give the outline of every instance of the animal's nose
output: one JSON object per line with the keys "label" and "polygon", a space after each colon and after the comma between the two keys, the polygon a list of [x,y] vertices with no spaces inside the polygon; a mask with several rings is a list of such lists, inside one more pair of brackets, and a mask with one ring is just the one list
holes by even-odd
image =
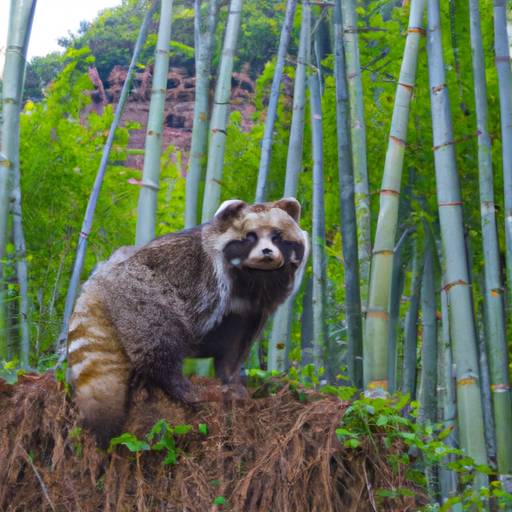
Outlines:
{"label": "animal's nose", "polygon": [[268,248],[266,248],[262,250],[263,255],[267,255],[272,254],[272,250]]}

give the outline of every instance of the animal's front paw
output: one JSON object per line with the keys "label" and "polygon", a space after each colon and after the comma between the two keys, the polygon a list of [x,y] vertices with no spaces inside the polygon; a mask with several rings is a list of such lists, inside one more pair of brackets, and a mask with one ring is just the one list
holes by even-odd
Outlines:
{"label": "animal's front paw", "polygon": [[201,402],[201,398],[199,390],[196,386],[193,386],[184,376],[182,378],[171,383],[168,390],[171,395],[178,399],[190,404]]}

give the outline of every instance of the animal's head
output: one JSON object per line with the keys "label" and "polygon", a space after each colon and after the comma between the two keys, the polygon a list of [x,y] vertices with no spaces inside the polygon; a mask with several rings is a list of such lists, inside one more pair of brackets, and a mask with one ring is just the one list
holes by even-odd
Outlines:
{"label": "animal's head", "polygon": [[275,270],[287,265],[296,270],[308,255],[309,247],[307,234],[298,226],[301,208],[299,202],[293,198],[286,198],[275,202],[250,205],[240,200],[225,201],[220,207],[212,220],[212,224],[216,226],[220,233],[216,245],[222,251],[227,262],[234,267],[263,270]]}

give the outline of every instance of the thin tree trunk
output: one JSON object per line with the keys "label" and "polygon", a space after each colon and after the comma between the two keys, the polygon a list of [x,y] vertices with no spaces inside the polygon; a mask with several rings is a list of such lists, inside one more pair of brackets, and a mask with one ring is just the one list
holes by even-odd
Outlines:
{"label": "thin tree trunk", "polygon": [[495,213],[491,142],[488,130],[487,111],[487,93],[479,5],[478,0],[470,0],[471,46],[472,50],[478,137],[478,150],[482,237],[483,241],[485,284],[484,290],[485,314],[485,335],[491,373],[490,378],[496,431],[498,472],[507,475],[512,473],[512,407],[508,361],[508,352],[505,332],[503,290],[500,273],[499,249]]}
{"label": "thin tree trunk", "polygon": [[159,4],[159,0],[154,0],[149,7],[145,15],[135,47],[134,52],[120,97],[115,115],[107,138],[99,168],[88,203],[77,245],[75,260],[67,292],[63,320],[63,325],[57,341],[57,351],[60,355],[56,367],[57,369],[67,355],[66,344],[70,319],[84,264],[88,238],[91,230],[94,213],[104,175],[107,167],[109,155],[114,141],[115,133],[121,118],[140,53],[146,40],[152,18]]}
{"label": "thin tree trunk", "polygon": [[[2,123],[0,163],[0,260],[5,260],[9,233],[9,213],[14,176],[19,173],[19,153],[20,117],[26,59],[33,17],[35,12],[36,0],[11,0],[7,46],[5,58],[2,99]],[[5,298],[5,287],[3,273],[4,267],[3,263],[0,267],[0,355],[7,356],[7,346],[8,342],[7,333],[8,325]],[[22,348],[23,365],[28,367],[28,345]]]}
{"label": "thin tree trunk", "polygon": [[209,0],[208,21],[205,30],[203,30],[200,9],[201,0],[195,0],[195,22],[194,26],[195,46],[196,79],[193,130],[192,134],[189,164],[186,181],[185,229],[197,226],[197,219],[199,192],[199,187],[206,155],[208,138],[210,78],[212,57],[215,39],[215,34],[217,25],[219,5],[218,0]]}
{"label": "thin tree trunk", "polygon": [[232,72],[243,7],[243,0],[231,0],[224,38],[223,49],[218,73],[209,132],[209,144],[206,177],[204,195],[202,215],[202,222],[206,222],[212,218],[219,206],[220,201],[222,173],[223,168],[227,133],[228,109],[231,97],[231,86]]}
{"label": "thin tree trunk", "polygon": [[[284,192],[283,197],[296,197],[298,185],[298,180],[302,162],[304,125],[307,50],[310,46],[310,7],[305,0],[302,7],[301,29],[299,42],[298,59],[295,76],[292,122],[291,123]],[[296,295],[295,293],[284,304],[280,306],[276,312],[269,337],[268,360],[268,370],[285,371],[288,364],[287,359],[290,349],[292,316]],[[297,278],[302,281],[302,275]]]}
{"label": "thin tree trunk", "polygon": [[334,35],[335,53],[334,66],[336,82],[338,161],[340,191],[339,201],[341,222],[340,220],[345,274],[345,305],[348,343],[347,358],[348,373],[351,384],[358,389],[363,389],[363,339],[358,250],[357,220],[355,206],[354,174],[352,154],[352,143],[350,135],[350,128],[351,124],[349,95],[345,64],[345,49],[343,31],[341,0],[336,0],[334,7]]}
{"label": "thin tree trunk", "polygon": [[370,262],[372,250],[371,245],[371,234],[370,201],[366,149],[366,137],[363,96],[358,44],[357,17],[356,9],[358,0],[343,0],[341,4],[343,21],[344,35],[351,115],[351,132],[352,150],[355,190],[355,200],[357,216],[361,293],[363,311],[366,315],[370,271]]}
{"label": "thin tree trunk", "polygon": [[313,205],[312,238],[313,294],[313,318],[315,365],[317,369],[324,365],[324,347],[327,358],[325,359],[327,379],[333,378],[342,367],[334,346],[325,346],[327,341],[325,316],[326,312],[326,286],[327,282],[326,269],[325,238],[324,178],[323,159],[323,142],[322,113],[319,76],[316,74],[308,76],[308,83],[310,90],[311,114],[313,153]]}
{"label": "thin tree trunk", "polygon": [[161,0],[162,4],[155,55],[155,61],[151,96],[145,145],[145,153],[143,173],[137,211],[137,221],[135,245],[140,246],[145,245],[155,238],[157,202],[163,139],[163,125],[169,66],[169,57],[171,36],[173,0]]}
{"label": "thin tree trunk", "polygon": [[[428,22],[427,43],[433,131],[434,152],[439,215],[444,257],[445,275],[450,307],[450,319],[454,356],[457,367],[457,391],[461,448],[479,464],[487,464],[484,433],[482,403],[479,385],[477,344],[472,305],[471,291],[469,285],[469,274],[465,249],[459,177],[457,171],[449,100],[446,80],[440,26],[439,0],[431,0],[428,4]],[[488,481],[487,476],[479,473],[476,479],[477,488],[485,486]]]}
{"label": "thin tree trunk", "polygon": [[[504,187],[505,219],[507,284],[510,290],[512,284],[512,146],[510,142],[512,138],[512,82],[511,77],[509,40],[507,30],[507,0],[494,0],[494,20],[495,64],[497,70],[500,96],[501,140]],[[509,291],[508,301],[510,306],[512,296]]]}
{"label": "thin tree trunk", "polygon": [[404,153],[407,137],[410,103],[415,85],[418,55],[421,35],[425,33],[422,28],[425,5],[425,0],[412,0],[409,22],[409,27],[396,97],[380,195],[380,209],[372,257],[365,341],[365,385],[374,388],[387,389],[387,348],[389,328],[389,302],[397,220]]}
{"label": "thin tree trunk", "polygon": [[290,39],[297,4],[297,0],[288,0],[281,34],[280,41],[268,106],[267,111],[267,115],[262,143],[262,148],[255,201],[257,203],[264,202],[271,158],[271,153],[273,133],[282,76],[286,54]]}
{"label": "thin tree trunk", "polygon": [[410,394],[411,400],[415,400],[416,396],[417,356],[418,326],[418,321],[423,271],[423,243],[418,233],[413,244],[413,257],[409,299],[409,308],[406,314],[404,331],[404,349],[402,379],[401,391],[405,394]]}

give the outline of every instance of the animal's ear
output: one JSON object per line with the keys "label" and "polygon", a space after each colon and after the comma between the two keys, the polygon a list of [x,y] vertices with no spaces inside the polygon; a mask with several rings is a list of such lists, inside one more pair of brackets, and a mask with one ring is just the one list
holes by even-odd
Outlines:
{"label": "animal's ear", "polygon": [[279,208],[283,210],[289,214],[295,221],[295,222],[299,223],[300,218],[301,208],[300,203],[294,198],[284,198],[278,201],[274,204],[274,208]]}
{"label": "animal's ear", "polygon": [[213,218],[217,218],[223,221],[235,216],[248,204],[243,201],[239,200],[232,200],[224,201],[218,209]]}

